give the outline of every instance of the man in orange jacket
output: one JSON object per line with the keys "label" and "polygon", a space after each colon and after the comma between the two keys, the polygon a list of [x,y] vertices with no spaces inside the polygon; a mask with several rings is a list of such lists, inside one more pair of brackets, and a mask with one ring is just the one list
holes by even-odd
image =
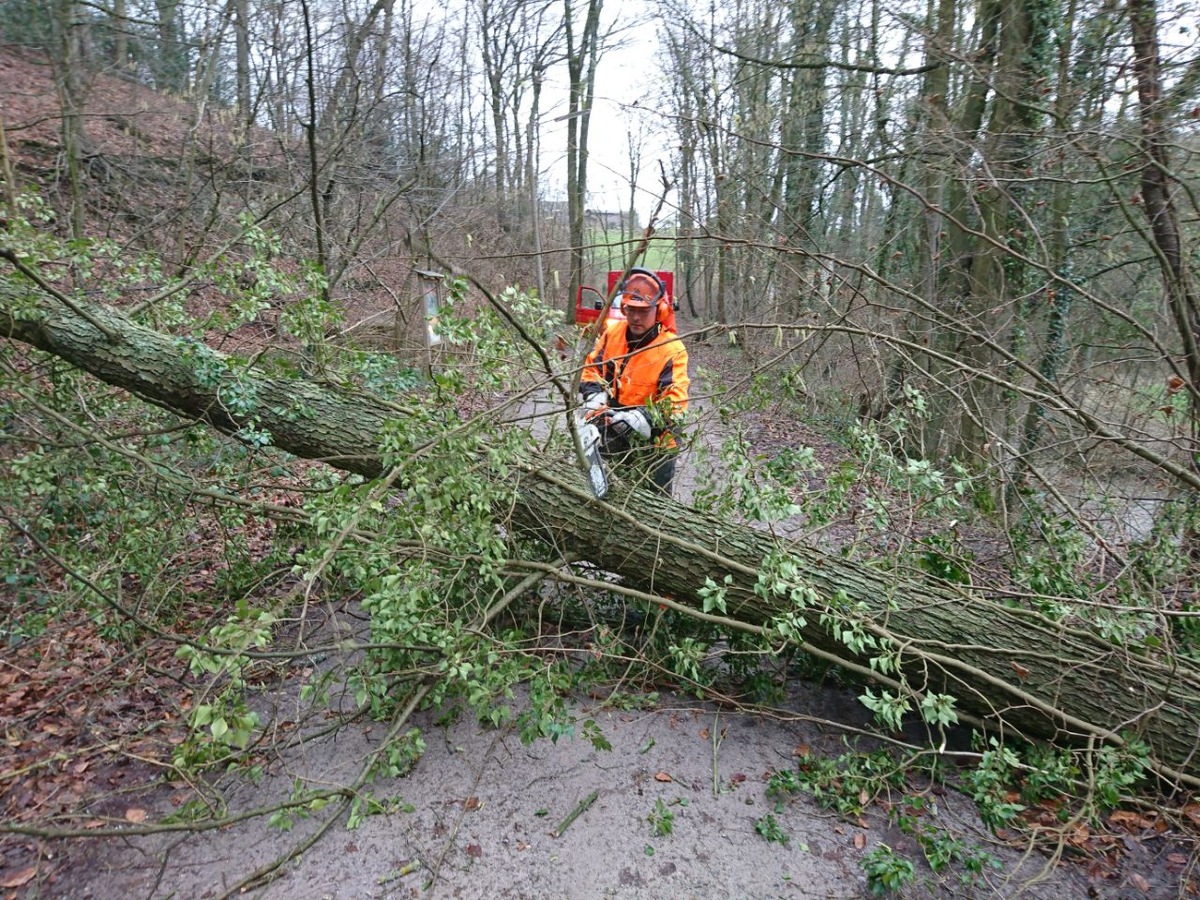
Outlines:
{"label": "man in orange jacket", "polygon": [[619,468],[629,467],[639,474],[647,474],[657,489],[669,496],[675,469],[677,445],[671,429],[688,406],[688,354],[680,338],[668,326],[673,308],[662,281],[650,270],[634,267],[618,289],[626,321],[610,321],[586,358],[579,389],[587,418],[599,425],[602,437],[601,452]]}

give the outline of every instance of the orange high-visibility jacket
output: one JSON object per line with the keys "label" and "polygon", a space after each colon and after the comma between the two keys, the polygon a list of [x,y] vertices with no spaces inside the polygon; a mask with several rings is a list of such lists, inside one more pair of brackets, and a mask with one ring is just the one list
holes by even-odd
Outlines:
{"label": "orange high-visibility jacket", "polygon": [[607,390],[611,407],[643,406],[651,401],[669,418],[687,409],[690,380],[688,372],[688,355],[683,343],[675,333],[663,328],[649,344],[631,352],[628,345],[626,323],[618,320],[609,323],[586,359],[581,376],[581,389],[586,394],[590,385]]}

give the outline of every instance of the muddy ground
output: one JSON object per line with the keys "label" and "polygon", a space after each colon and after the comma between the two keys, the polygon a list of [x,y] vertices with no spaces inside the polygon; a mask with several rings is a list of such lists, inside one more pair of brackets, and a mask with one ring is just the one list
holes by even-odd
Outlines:
{"label": "muddy ground", "polygon": [[[465,717],[443,727],[425,722],[427,751],[410,775],[371,786],[390,811],[369,817],[353,832],[338,823],[317,843],[282,865],[275,880],[250,893],[265,898],[459,897],[464,898],[787,898],[855,898],[869,895],[860,860],[882,842],[913,858],[920,855],[911,839],[888,825],[879,805],[863,819],[846,820],[797,797],[777,805],[764,791],[767,774],[797,766],[797,753],[839,753],[843,731],[823,720],[858,716],[852,699],[839,691],[794,685],[782,718],[740,714],[680,696],[662,696],[653,710],[608,710],[598,701],[580,702],[577,711],[597,721],[613,749],[598,750],[580,736],[523,745],[511,729],[486,730]],[[286,832],[268,829],[261,819],[203,834],[161,836],[72,849],[73,866],[45,890],[44,897],[219,897],[234,892],[245,878],[290,852],[322,824],[316,815]],[[922,865],[907,897],[1089,897],[1088,877],[1077,864],[1054,868],[1043,853],[1005,846],[977,823],[969,800],[954,792],[928,792],[938,823],[993,857],[998,865],[965,885],[959,873],[937,876]],[[223,796],[235,808],[250,808],[273,801],[297,778],[312,786],[350,782],[384,726],[360,724],[280,754],[260,785],[231,780]],[[147,810],[150,822],[174,813],[169,794],[161,794]],[[774,814],[781,840],[769,842],[755,828],[769,814]],[[1150,896],[1113,883],[1091,897]]]}

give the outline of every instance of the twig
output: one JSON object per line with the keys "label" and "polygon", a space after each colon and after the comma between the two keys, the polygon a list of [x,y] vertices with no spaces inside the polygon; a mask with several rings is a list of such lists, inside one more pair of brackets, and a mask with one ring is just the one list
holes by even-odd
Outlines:
{"label": "twig", "polygon": [[[448,854],[456,839],[467,811],[468,804],[464,802],[458,813],[455,823],[439,856],[431,871],[431,876],[425,888],[427,893],[432,892],[440,873],[441,868]],[[469,792],[468,797],[475,795],[483,774],[498,743],[503,736],[502,732],[496,736],[491,743],[476,773]]]}
{"label": "twig", "polygon": [[714,720],[711,737],[712,743],[712,786],[714,799],[719,795],[718,752],[721,741],[719,735],[719,710],[714,711]]}
{"label": "twig", "polygon": [[380,885],[385,885],[398,880],[420,869],[422,865],[422,861],[418,856],[411,860],[400,867],[392,870],[379,878],[376,882]]}
{"label": "twig", "polygon": [[568,816],[561,822],[557,828],[550,832],[550,835],[555,838],[560,837],[574,821],[579,816],[591,806],[598,797],[598,790],[593,790],[588,796],[584,798]]}
{"label": "twig", "polygon": [[[656,230],[655,226],[672,186],[664,170],[661,177],[662,183],[662,190],[654,210],[650,215],[643,233],[624,263],[624,270],[615,283],[597,317],[584,331],[584,345],[588,350],[603,329],[607,320],[608,312],[611,307],[619,287],[629,275],[630,270],[637,264],[638,259],[647,252],[650,241]],[[571,387],[572,393],[577,390],[583,367],[579,366],[573,378]]]}
{"label": "twig", "polygon": [[182,832],[194,834],[213,830],[226,829],[233,825],[253,819],[268,816],[272,813],[302,807],[316,800],[344,797],[350,789],[338,788],[309,793],[299,798],[218,818],[209,818],[187,822],[134,825],[112,818],[113,828],[82,827],[64,828],[46,828],[19,824],[0,824],[0,834],[16,834],[54,840],[78,838],[123,838]]}
{"label": "twig", "polygon": [[428,683],[417,687],[409,701],[393,720],[385,737],[366,757],[353,784],[339,791],[344,799],[313,835],[295,845],[271,862],[249,875],[217,899],[224,900],[261,886],[280,876],[284,865],[310,848],[338,821],[351,805],[353,796],[363,789],[371,779],[376,761],[394,739],[435,685]]}
{"label": "twig", "polygon": [[319,841],[340,818],[353,802],[348,798],[344,798],[316,831],[309,837],[296,845],[272,862],[250,875],[220,896],[217,900],[224,900],[244,893],[252,889],[265,884],[281,875],[280,869],[290,860],[301,855]]}

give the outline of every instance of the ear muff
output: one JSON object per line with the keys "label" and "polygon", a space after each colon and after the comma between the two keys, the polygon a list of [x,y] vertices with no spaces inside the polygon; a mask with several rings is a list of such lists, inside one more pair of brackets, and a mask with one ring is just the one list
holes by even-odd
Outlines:
{"label": "ear muff", "polygon": [[626,282],[635,274],[650,278],[657,287],[656,295],[653,299],[655,304],[656,314],[656,322],[661,323],[665,322],[670,310],[670,302],[666,295],[666,286],[664,281],[653,271],[643,267],[633,267],[628,272],[619,290],[624,291]]}

